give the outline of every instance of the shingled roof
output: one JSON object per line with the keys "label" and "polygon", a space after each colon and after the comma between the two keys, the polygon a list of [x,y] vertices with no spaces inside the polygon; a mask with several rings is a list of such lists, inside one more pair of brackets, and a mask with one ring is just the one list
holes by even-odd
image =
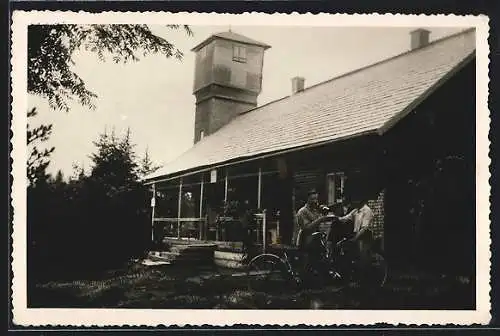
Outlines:
{"label": "shingled roof", "polygon": [[459,68],[472,59],[475,53],[475,30],[469,30],[438,40],[422,48],[408,52],[305,89],[301,92],[259,107],[240,115],[216,132],[204,138],[187,151],[155,173],[147,176],[147,180],[163,177],[172,177],[188,170],[205,168],[232,161],[310,145],[331,142],[370,133],[381,134],[412,110]]}
{"label": "shingled roof", "polygon": [[270,46],[266,44],[239,34],[235,33],[231,31],[227,31],[225,32],[215,33],[191,49],[191,51],[196,51],[200,49],[205,45],[209,43],[216,38],[218,38],[252,45],[260,46],[266,49],[270,48]]}

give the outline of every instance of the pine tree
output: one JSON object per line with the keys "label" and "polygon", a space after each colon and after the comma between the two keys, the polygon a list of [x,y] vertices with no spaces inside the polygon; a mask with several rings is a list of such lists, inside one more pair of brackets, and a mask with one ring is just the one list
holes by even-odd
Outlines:
{"label": "pine tree", "polygon": [[115,192],[132,187],[138,181],[137,170],[137,164],[135,161],[135,154],[133,150],[134,145],[131,142],[131,132],[129,128],[122,139],[117,138],[113,129],[111,136],[105,132],[99,136],[98,140],[94,142],[97,151],[90,156],[92,163],[91,178],[105,187],[110,191]]}
{"label": "pine tree", "polygon": [[[96,247],[94,251],[105,250],[105,255],[112,260],[123,260],[143,249],[149,235],[149,218],[145,214],[144,209],[147,205],[147,190],[138,180],[137,170],[138,166],[135,160],[134,146],[131,141],[131,132],[129,128],[123,137],[119,138],[115,136],[113,131],[109,135],[105,132],[99,136],[98,140],[94,142],[97,151],[91,155],[92,166],[90,174],[85,184],[85,189],[89,192],[90,211],[95,217],[90,220],[95,230],[99,230],[99,236],[94,238]],[[94,230],[89,229],[91,236]]]}
{"label": "pine tree", "polygon": [[55,177],[54,182],[58,184],[60,184],[64,183],[64,176],[61,170],[58,170]]}
{"label": "pine tree", "polygon": [[76,163],[73,163],[72,167],[73,169],[73,173],[71,177],[70,176],[70,181],[80,181],[84,179],[86,175],[85,174],[85,168],[82,163],[81,165],[80,165]]}
{"label": "pine tree", "polygon": [[138,178],[138,165],[136,162],[136,155],[134,151],[135,146],[131,141],[131,131],[128,127],[125,135],[121,141],[119,141],[118,146],[119,153],[121,154],[121,158],[123,166],[124,176],[124,180],[128,183],[133,183],[137,182]]}
{"label": "pine tree", "polygon": [[143,157],[140,162],[138,172],[138,176],[142,178],[156,171],[162,167],[160,165],[156,165],[151,159],[149,153],[148,148],[146,148],[145,153]]}
{"label": "pine tree", "polygon": [[67,185],[63,174],[61,170],[58,170],[55,176],[50,176],[49,180],[48,178],[48,183],[49,183],[53,191],[60,191],[64,189],[66,185]]}
{"label": "pine tree", "polygon": [[[48,140],[52,130],[52,125],[42,125],[32,128],[28,123],[27,136],[27,143],[29,154],[27,165],[27,173],[29,185],[30,187],[34,187],[38,182],[47,182],[48,176],[46,169],[50,163],[49,158],[55,148],[53,147],[46,149],[39,149],[40,145]],[[35,108],[34,108],[27,112],[28,119],[33,118],[38,114]]]}

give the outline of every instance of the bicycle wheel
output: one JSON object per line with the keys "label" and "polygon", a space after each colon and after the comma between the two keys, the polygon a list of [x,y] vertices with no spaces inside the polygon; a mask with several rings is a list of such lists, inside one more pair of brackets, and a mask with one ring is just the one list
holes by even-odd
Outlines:
{"label": "bicycle wheel", "polygon": [[275,255],[269,254],[263,254],[256,257],[250,261],[247,269],[248,287],[250,291],[257,292],[281,292],[284,288],[290,284],[291,276],[286,265],[282,259]]}

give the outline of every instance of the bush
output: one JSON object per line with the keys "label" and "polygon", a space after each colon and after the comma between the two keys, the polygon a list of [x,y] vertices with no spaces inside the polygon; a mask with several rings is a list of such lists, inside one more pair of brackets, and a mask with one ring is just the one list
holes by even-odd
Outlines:
{"label": "bush", "polygon": [[30,242],[28,252],[28,276],[31,283],[55,279],[82,279],[95,276],[105,270],[123,265],[131,259],[141,257],[150,247],[151,225],[148,205],[149,193],[145,186],[137,182],[138,178],[135,172],[137,168],[127,133],[126,137],[120,141],[112,137],[102,136],[97,143],[98,151],[91,157],[94,163],[90,176],[82,174],[68,182],[55,179],[40,183],[28,189],[28,238]]}

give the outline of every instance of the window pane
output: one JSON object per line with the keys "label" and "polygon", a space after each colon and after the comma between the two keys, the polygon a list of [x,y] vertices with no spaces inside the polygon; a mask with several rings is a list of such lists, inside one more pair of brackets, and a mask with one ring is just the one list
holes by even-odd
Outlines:
{"label": "window pane", "polygon": [[343,198],[344,184],[344,177],[343,173],[332,173],[327,176],[327,190],[328,204],[332,205],[338,203],[342,202]]}
{"label": "window pane", "polygon": [[246,62],[246,51],[245,47],[233,45],[233,60],[239,62]]}
{"label": "window pane", "polygon": [[335,201],[338,202],[342,200],[342,176],[340,175],[335,175]]}
{"label": "window pane", "polygon": [[335,184],[334,175],[328,175],[328,187],[327,185],[328,191],[328,204],[333,204],[335,200],[335,191],[334,193]]}

